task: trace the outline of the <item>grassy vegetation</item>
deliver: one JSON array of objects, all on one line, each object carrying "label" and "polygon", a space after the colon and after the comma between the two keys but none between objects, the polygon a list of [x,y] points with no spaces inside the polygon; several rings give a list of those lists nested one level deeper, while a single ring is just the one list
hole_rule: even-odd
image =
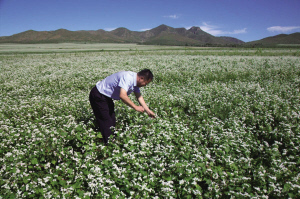
[{"label": "grassy vegetation", "polygon": [[200,55],[232,56],[236,56],[240,55],[243,56],[300,56],[300,46],[292,45],[282,45],[277,48],[263,48],[225,47],[207,47],[175,46],[165,46],[149,45],[127,44],[118,44],[96,43],[58,43],[56,44],[0,44],[0,54],[12,54],[43,53],[61,53],[84,52],[93,52],[116,51],[132,51],[131,55],[132,54],[139,54],[143,53],[148,54],[165,54],[163,55],[171,54]]},{"label": "grassy vegetation", "polygon": [[[91,45],[86,49],[79,47],[85,44],[64,44],[63,53],[57,53],[57,45],[21,45],[18,50],[8,49],[0,55],[0,198],[175,198],[297,198],[300,191],[300,163],[298,155],[300,144],[300,63],[297,49],[188,48],[126,45],[106,46]],[[104,146],[99,139],[101,135],[95,126],[93,113],[88,101],[88,94],[96,82],[115,72],[123,70],[139,71],[144,68],[152,69],[155,77],[153,82],[141,90],[144,98],[150,107],[157,115],[156,119],[148,118],[146,114],[136,112],[119,101],[115,102],[117,117],[117,125],[114,130],[118,136],[114,143]],[[107,49],[99,52],[88,52],[97,46]]]},{"label": "grassy vegetation", "polygon": [[156,46],[146,45],[128,44],[94,43],[59,43],[55,44],[0,44],[0,54],[19,53],[53,53],[51,52],[58,53],[83,52],[91,52],[96,51],[94,52],[105,51],[130,51],[151,50],[159,50],[166,49],[164,50],[173,49],[182,49],[182,47],[178,47],[174,46],[173,47],[167,46]]}]

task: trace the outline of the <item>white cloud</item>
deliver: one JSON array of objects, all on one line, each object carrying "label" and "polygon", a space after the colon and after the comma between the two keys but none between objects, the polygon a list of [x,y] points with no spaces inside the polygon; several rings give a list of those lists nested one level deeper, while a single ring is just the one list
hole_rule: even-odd
[{"label": "white cloud", "polygon": [[104,28],[105,31],[111,31],[117,29],[115,28]]},{"label": "white cloud", "polygon": [[202,23],[204,24],[199,27],[204,31],[213,35],[219,35],[223,34],[223,31],[219,29],[219,27],[212,25],[209,24],[205,22]]},{"label": "white cloud", "polygon": [[231,33],[234,34],[242,34],[247,33],[246,28],[243,29],[235,30]]},{"label": "white cloud", "polygon": [[138,31],[143,31],[152,30],[149,28],[143,28],[145,29],[141,29]]},{"label": "white cloud", "polygon": [[281,33],[291,32],[295,30],[300,29],[300,26],[275,26],[267,28],[268,31],[273,32],[283,32]]},{"label": "white cloud", "polygon": [[225,35],[240,34],[247,33],[246,28],[242,29],[239,29],[231,31],[225,31],[221,29],[220,28],[220,27],[213,25],[211,25],[205,22],[202,23],[204,24],[200,26],[201,29],[206,32],[215,36],[220,35]]},{"label": "white cloud", "polygon": [[178,19],[180,17],[177,15],[167,15],[169,16],[164,16],[165,18]]}]

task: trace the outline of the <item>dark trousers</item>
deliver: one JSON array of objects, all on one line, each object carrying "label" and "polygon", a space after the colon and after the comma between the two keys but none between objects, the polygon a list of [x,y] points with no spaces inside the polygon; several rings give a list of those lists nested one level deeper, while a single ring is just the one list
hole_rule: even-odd
[{"label": "dark trousers", "polygon": [[104,143],[107,144],[109,136],[113,134],[113,133],[110,128],[115,126],[116,125],[116,121],[114,109],[114,103],[112,99],[100,93],[96,87],[96,85],[91,91],[89,96],[89,100],[95,116],[96,118],[97,123],[103,138]]}]

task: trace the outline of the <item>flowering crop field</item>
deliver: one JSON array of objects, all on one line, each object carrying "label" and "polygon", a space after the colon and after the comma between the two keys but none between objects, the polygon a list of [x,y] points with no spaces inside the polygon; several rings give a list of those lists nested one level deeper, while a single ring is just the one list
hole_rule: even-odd
[{"label": "flowering crop field", "polygon": [[[246,198],[297,198],[300,194],[300,160],[299,156],[300,138],[300,67],[299,50],[281,49],[261,49],[257,50],[247,49],[151,50],[85,52],[0,54],[0,198]],[[145,100],[149,106],[158,116],[153,120],[145,114],[136,112],[119,101],[115,101],[117,124],[114,130],[118,137],[106,147],[101,141],[88,99],[89,91],[98,81],[115,72],[125,70],[138,71],[144,68],[150,68],[154,74],[154,81],[141,90]]]}]

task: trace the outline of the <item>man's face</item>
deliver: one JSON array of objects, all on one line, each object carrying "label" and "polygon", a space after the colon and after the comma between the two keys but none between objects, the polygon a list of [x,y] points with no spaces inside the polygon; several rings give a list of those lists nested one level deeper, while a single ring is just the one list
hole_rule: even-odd
[{"label": "man's face", "polygon": [[152,81],[151,79],[147,81],[147,80],[144,79],[144,77],[138,77],[137,80],[137,86],[140,87],[144,87],[145,86]]}]

